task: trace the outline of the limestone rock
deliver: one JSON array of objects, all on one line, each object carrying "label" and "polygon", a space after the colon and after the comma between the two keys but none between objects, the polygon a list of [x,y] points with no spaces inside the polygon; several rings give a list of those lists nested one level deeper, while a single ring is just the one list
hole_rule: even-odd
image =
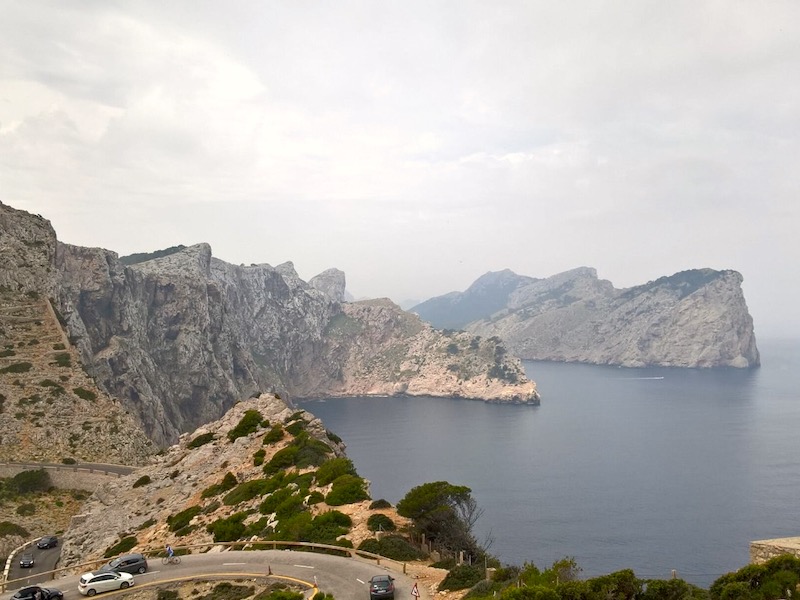
[{"label": "limestone rock", "polygon": [[314,288],[326,294],[332,301],[341,303],[345,301],[345,295],[346,281],[344,272],[333,268],[325,271],[310,279],[309,284]]},{"label": "limestone rock", "polygon": [[[484,275],[482,285],[472,287],[462,294],[451,294],[430,300],[412,309],[438,327],[444,324],[436,315],[457,314],[463,319],[449,324],[482,336],[499,336],[511,352],[524,359],[595,363],[630,367],[657,366],[710,368],[715,367],[750,368],[761,364],[752,322],[741,288],[742,277],[737,271],[704,269],[686,271],[627,289],[616,289],[610,282],[598,279],[595,269],[583,267],[544,279],[524,278],[505,272],[500,284]],[[486,311],[475,319],[475,312],[458,311],[459,307],[479,305],[476,289],[481,293]]]},{"label": "limestone rock", "polygon": [[[24,260],[0,267],[0,278],[19,290],[34,286],[53,299],[66,338],[97,387],[120,402],[152,440],[161,447],[175,442],[180,434],[220,417],[238,401],[260,391],[275,391],[285,397],[398,393],[464,397],[490,401],[539,402],[534,383],[526,378],[519,362],[509,357],[497,340],[480,340],[435,331],[388,301],[344,304],[344,274],[332,269],[314,278],[313,285],[300,279],[292,264],[233,265],[215,258],[208,243],[121,258],[115,253],[101,248],[86,248],[58,242],[49,222],[0,204],[0,223],[6,223],[0,249],[24,253]],[[25,243],[33,234],[37,243]]]}]

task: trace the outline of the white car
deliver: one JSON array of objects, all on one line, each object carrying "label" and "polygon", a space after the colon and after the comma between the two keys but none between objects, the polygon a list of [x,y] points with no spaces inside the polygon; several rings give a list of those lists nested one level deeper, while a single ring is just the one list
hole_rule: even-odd
[{"label": "white car", "polygon": [[83,574],[80,578],[78,586],[78,591],[82,594],[90,597],[102,592],[120,589],[126,589],[134,584],[134,576],[125,572],[91,572]]}]

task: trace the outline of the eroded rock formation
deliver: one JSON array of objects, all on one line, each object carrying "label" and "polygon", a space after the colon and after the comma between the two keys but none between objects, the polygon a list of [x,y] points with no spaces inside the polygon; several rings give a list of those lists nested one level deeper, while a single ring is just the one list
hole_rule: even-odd
[{"label": "eroded rock formation", "polygon": [[174,442],[180,434],[219,417],[239,400],[259,391],[273,391],[292,397],[378,393],[426,394],[514,402],[539,403],[534,384],[526,378],[518,360],[509,356],[496,342],[464,334],[452,337],[436,331],[387,301],[344,304],[344,273],[331,269],[307,283],[299,278],[292,264],[237,266],[215,259],[208,244],[174,248],[124,261],[111,251],[60,243],[46,220],[0,204],[0,255],[15,258],[0,264],[0,281],[20,293],[34,292],[51,299],[72,345],[76,349],[87,372],[102,390],[121,401],[152,439],[162,446]]},{"label": "eroded rock formation", "polygon": [[598,279],[595,269],[582,267],[544,279],[521,277],[509,271],[488,274],[477,280],[465,293],[453,293],[426,301],[411,310],[436,326],[462,328],[476,335],[500,337],[511,352],[524,359],[595,363],[630,367],[657,366],[711,368],[716,367],[750,368],[760,364],[753,327],[741,287],[742,277],[737,271],[704,269],[686,271],[627,289],[617,289],[608,281]]}]

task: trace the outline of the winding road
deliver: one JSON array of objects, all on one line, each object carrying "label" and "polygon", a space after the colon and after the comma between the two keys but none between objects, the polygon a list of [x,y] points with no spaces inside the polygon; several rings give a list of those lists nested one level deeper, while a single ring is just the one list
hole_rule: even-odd
[{"label": "winding road", "polygon": [[[134,590],[146,586],[155,586],[184,579],[229,579],[239,577],[269,577],[270,571],[275,579],[286,578],[305,584],[310,591],[315,586],[325,593],[330,593],[338,600],[369,600],[368,580],[374,575],[389,572],[395,579],[395,599],[400,600],[415,600],[412,591],[415,580],[411,577],[366,559],[342,557],[317,553],[282,550],[265,550],[261,551],[231,551],[181,556],[182,562],[176,565],[162,565],[159,558],[148,559],[149,569],[147,573],[135,576]],[[57,588],[63,591],[65,600],[76,600],[84,598],[77,590],[79,575],[70,575],[56,580],[40,582],[40,586]],[[423,600],[427,595],[421,585],[418,590]],[[0,596],[4,600],[11,597],[11,591]],[[111,592],[104,595],[116,595],[121,592]]]}]

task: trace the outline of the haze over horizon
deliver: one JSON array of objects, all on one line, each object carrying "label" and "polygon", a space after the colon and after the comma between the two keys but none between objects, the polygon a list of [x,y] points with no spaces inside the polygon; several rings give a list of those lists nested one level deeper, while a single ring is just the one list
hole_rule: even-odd
[{"label": "haze over horizon", "polygon": [[784,0],[763,5],[711,1],[643,2],[434,1],[309,3],[290,1],[130,3],[114,0],[3,2],[0,51],[0,202],[47,217],[64,243],[108,248],[122,255],[208,241],[216,257],[237,264],[293,262],[305,281],[332,266],[345,271],[349,290],[355,297],[389,297],[399,303],[464,290],[483,273],[506,269],[539,279],[585,265],[621,289],[696,267],[739,270],[757,337],[800,336],[800,244],[795,240],[800,223],[800,4]]}]

